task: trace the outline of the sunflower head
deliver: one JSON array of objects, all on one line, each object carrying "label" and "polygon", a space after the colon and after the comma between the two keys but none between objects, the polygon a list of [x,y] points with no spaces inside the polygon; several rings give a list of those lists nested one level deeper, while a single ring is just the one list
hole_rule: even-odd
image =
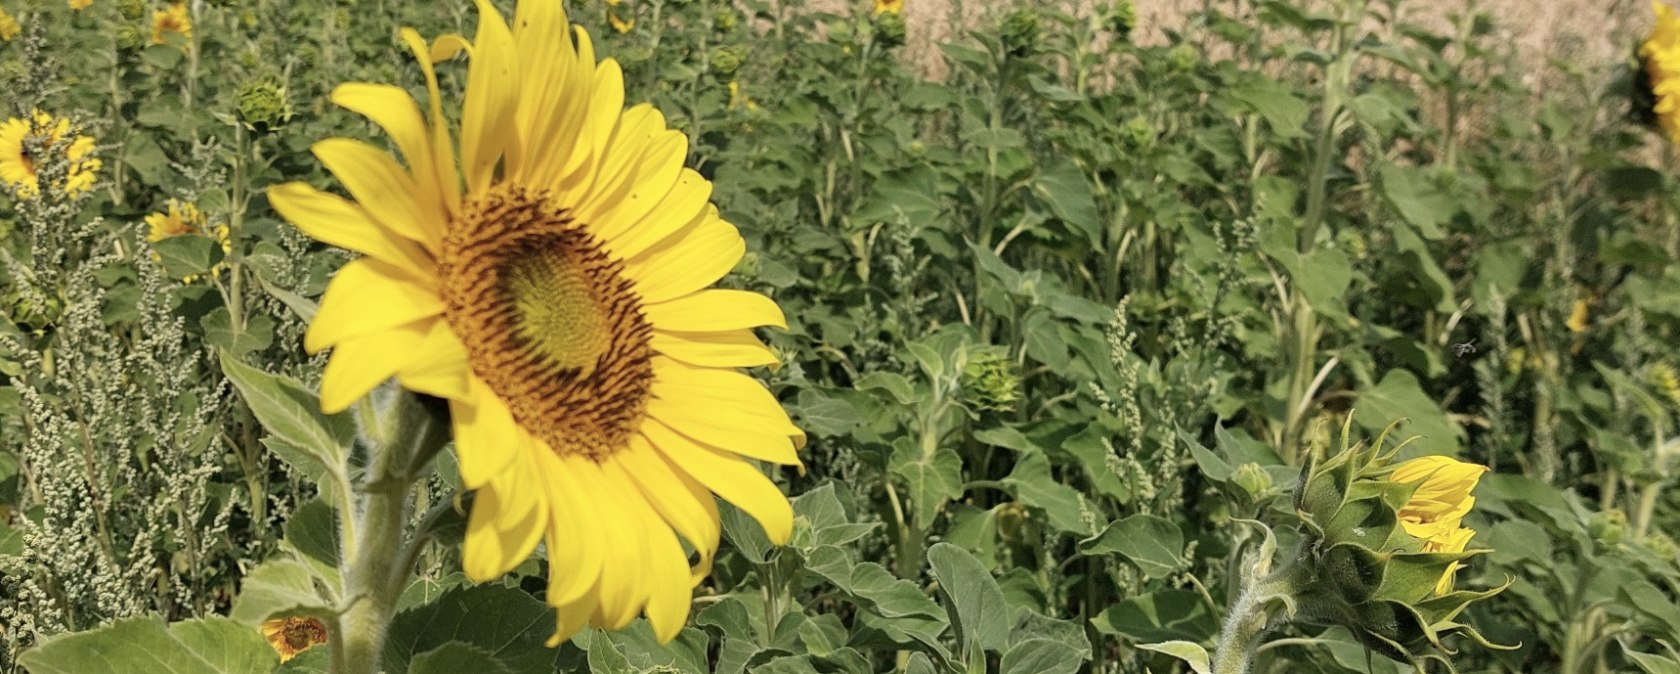
[{"label": "sunflower head", "polygon": [[900,14],[904,8],[905,0],[874,0],[873,5],[873,13],[877,15],[885,13],[890,14]]},{"label": "sunflower head", "polygon": [[166,211],[155,212],[146,216],[145,221],[149,227],[147,241],[154,243],[174,236],[205,233],[206,218],[193,203],[171,199],[167,202]]},{"label": "sunflower head", "polygon": [[16,38],[21,33],[21,28],[14,17],[3,8],[0,8],[0,41],[9,42]]},{"label": "sunflower head", "polygon": [[90,190],[96,179],[96,171],[102,167],[102,161],[92,156],[96,145],[91,137],[73,134],[72,123],[68,117],[58,117],[36,110],[27,118],[11,118],[0,124],[0,181],[11,187],[20,198],[31,199],[40,193],[41,172],[49,162],[65,162],[63,178],[54,184],[73,198]]},{"label": "sunflower head", "polygon": [[296,616],[266,620],[260,627],[266,639],[280,656],[281,662],[288,661],[300,653],[318,645],[326,644],[328,640],[327,628],[319,619]]},{"label": "sunflower head", "polygon": [[192,22],[189,10],[185,2],[175,2],[165,9],[153,11],[152,23],[151,44],[160,45],[167,43],[169,34],[173,33],[190,40],[192,36]]},{"label": "sunflower head", "polygon": [[93,0],[67,0],[69,8],[75,11],[81,11],[87,8],[93,4]]},{"label": "sunflower head", "polygon": [[[448,401],[462,482],[476,492],[462,549],[465,573],[480,582],[502,576],[547,540],[549,579],[546,602],[556,609],[555,645],[587,624],[614,630],[645,614],[660,640],[673,639],[686,622],[693,587],[708,574],[720,538],[719,495],[754,516],[778,544],[792,533],[789,501],[752,460],[797,466],[796,446],[804,441],[770,390],[737,368],[774,364],[777,358],[752,329],[786,324],[775,302],[754,292],[708,288],[732,269],[746,249],[739,232],[709,203],[711,184],[684,164],[688,140],[648,104],[624,109],[622,74],[614,61],[596,59],[588,32],[572,29],[559,0],[519,0],[512,24],[483,0],[476,37],[444,36],[429,44],[412,29],[401,32],[424,74],[428,97],[419,106],[403,87],[355,82],[338,86],[331,99],[384,127],[404,161],[364,142],[337,138],[319,141],[313,151],[351,196],[347,200],[298,182],[270,188],[270,204],[309,236],[364,254],[333,277],[304,340],[307,351],[333,350],[323,374],[320,403],[329,412],[344,410],[385,379]],[[446,114],[434,64],[468,53],[466,87],[459,114]]]},{"label": "sunflower head", "polygon": [[1467,558],[1485,551],[1466,549],[1475,532],[1460,525],[1475,503],[1471,493],[1487,468],[1447,457],[1429,456],[1395,464],[1393,457],[1416,437],[1389,447],[1386,431],[1372,444],[1351,441],[1351,415],[1343,427],[1341,452],[1308,465],[1297,488],[1296,503],[1306,535],[1288,575],[1298,618],[1308,623],[1347,626],[1364,645],[1397,659],[1412,661],[1411,653],[1428,645],[1440,646],[1441,637],[1457,632],[1491,647],[1478,633],[1454,620],[1470,603],[1503,591],[1503,586],[1480,592],[1453,590],[1453,576]]},{"label": "sunflower head", "polygon": [[1680,16],[1662,0],[1652,0],[1655,23],[1647,39],[1641,43],[1638,52],[1643,87],[1639,87],[1639,114],[1650,120],[1674,142],[1680,142]]}]

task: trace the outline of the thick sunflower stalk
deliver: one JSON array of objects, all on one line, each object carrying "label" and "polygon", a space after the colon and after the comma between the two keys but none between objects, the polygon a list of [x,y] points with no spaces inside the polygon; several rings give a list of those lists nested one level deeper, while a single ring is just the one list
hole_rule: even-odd
[{"label": "thick sunflower stalk", "polygon": [[1443,637],[1460,633],[1484,646],[1495,647],[1470,626],[1455,621],[1469,604],[1501,592],[1504,586],[1484,591],[1454,591],[1453,577],[1468,558],[1485,551],[1466,548],[1475,532],[1461,525],[1476,500],[1470,495],[1486,468],[1441,456],[1427,456],[1395,464],[1396,454],[1416,437],[1389,448],[1385,445],[1393,424],[1370,446],[1350,443],[1351,414],[1342,430],[1342,450],[1335,455],[1312,463],[1306,468],[1293,500],[1303,536],[1294,559],[1268,574],[1264,554],[1223,626],[1212,660],[1213,674],[1245,674],[1264,634],[1289,622],[1347,628],[1367,649],[1416,665],[1424,658],[1447,662]]}]

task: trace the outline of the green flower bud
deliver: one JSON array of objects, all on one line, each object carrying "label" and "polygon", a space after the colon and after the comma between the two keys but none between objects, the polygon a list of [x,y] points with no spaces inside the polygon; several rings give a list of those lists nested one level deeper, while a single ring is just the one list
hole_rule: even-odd
[{"label": "green flower bud", "polygon": [[888,48],[902,45],[906,42],[907,30],[907,25],[901,13],[883,12],[874,16],[875,28],[877,32],[877,42]]},{"label": "green flower bud", "polygon": [[1032,519],[1025,506],[1013,501],[996,507],[997,528],[1000,538],[1006,542],[1015,543],[1024,543],[1028,541]]},{"label": "green flower bud", "polygon": [[116,33],[116,42],[119,48],[130,50],[143,48],[150,38],[139,28],[133,25],[125,24],[118,26]]},{"label": "green flower bud", "polygon": [[129,21],[138,21],[146,16],[147,6],[145,0],[119,0],[118,7],[123,18]]},{"label": "green flower bud", "polygon": [[1137,13],[1136,8],[1132,0],[1116,0],[1108,9],[1105,17],[1108,30],[1114,34],[1116,38],[1123,41],[1129,40],[1131,33],[1137,25]]},{"label": "green flower bud", "polygon": [[1156,131],[1148,118],[1142,115],[1136,115],[1126,122],[1123,127],[1123,133],[1126,139],[1135,147],[1142,148],[1151,146],[1156,138]]},{"label": "green flower bud", "polygon": [[1238,467],[1231,479],[1231,483],[1241,490],[1241,494],[1248,503],[1259,503],[1269,497],[1274,484],[1273,477],[1257,464],[1252,462],[1247,462]]},{"label": "green flower bud", "polygon": [[1673,561],[1680,561],[1680,546],[1671,536],[1659,531],[1650,531],[1641,540],[1642,544],[1660,558]]},{"label": "green flower bud", "polygon": [[709,54],[708,61],[711,72],[721,79],[727,79],[734,75],[743,63],[746,56],[746,51],[744,47],[739,45],[731,45],[716,48]]},{"label": "green flower bud", "polygon": [[733,8],[725,7],[717,10],[713,15],[712,24],[715,31],[726,33],[735,29],[739,23],[740,16]]},{"label": "green flower bud", "polygon": [[1012,411],[1020,399],[1020,379],[1013,366],[1013,362],[1003,353],[984,351],[974,355],[965,366],[962,383],[964,399],[974,410]]},{"label": "green flower bud", "polygon": [[246,83],[237,94],[236,108],[241,123],[248,129],[258,133],[265,133],[283,126],[290,118],[292,113],[285,88],[270,83],[257,81]]},{"label": "green flower bud", "polygon": [[1199,55],[1195,47],[1187,43],[1180,43],[1169,49],[1168,54],[1169,64],[1177,71],[1190,71],[1200,59]]},{"label": "green flower bud", "polygon": [[1590,519],[1588,529],[1594,540],[1601,545],[1607,547],[1613,547],[1623,542],[1627,533],[1627,518],[1624,512],[1618,509],[1594,513]]},{"label": "green flower bud", "polygon": [[1004,47],[1010,54],[1020,56],[1036,52],[1041,36],[1040,17],[1030,9],[1022,8],[1010,12],[1005,17],[1000,28],[1000,33]]}]

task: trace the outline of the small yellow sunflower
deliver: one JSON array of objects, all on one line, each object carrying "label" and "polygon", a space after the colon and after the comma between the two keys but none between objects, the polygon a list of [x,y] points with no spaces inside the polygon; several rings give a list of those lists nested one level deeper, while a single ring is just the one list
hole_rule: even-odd
[{"label": "small yellow sunflower", "polygon": [[261,627],[263,634],[275,651],[279,653],[281,662],[288,661],[300,653],[318,645],[326,644],[328,640],[326,627],[319,619],[295,616],[266,620]]},{"label": "small yellow sunflower", "polygon": [[192,22],[188,7],[184,2],[175,2],[166,9],[153,11],[151,43],[155,45],[167,44],[166,33],[177,33],[190,40],[192,36]]},{"label": "small yellow sunflower", "polygon": [[51,153],[63,151],[62,158],[70,163],[62,189],[69,195],[75,197],[91,189],[96,179],[96,173],[102,166],[102,161],[92,156],[95,146],[94,140],[87,136],[70,137],[71,119],[58,117],[36,110],[27,119],[11,118],[0,124],[0,180],[15,189],[19,197],[28,199],[38,195],[40,188],[37,161],[29,148],[31,138],[39,139],[43,151]]},{"label": "small yellow sunflower", "polygon": [[[1417,485],[1409,501],[1398,513],[1401,525],[1406,533],[1424,541],[1424,552],[1454,553],[1463,551],[1474,534],[1473,530],[1461,526],[1462,519],[1473,507],[1475,500],[1471,493],[1488,468],[1442,456],[1426,456],[1397,465],[1390,477],[1394,482]],[[1445,594],[1451,590],[1454,573],[1463,565],[1455,562],[1442,577],[1436,586],[1436,594]]]},{"label": "small yellow sunflower", "polygon": [[[147,241],[154,243],[171,237],[192,234],[206,235],[214,239],[225,254],[231,251],[230,230],[224,222],[209,226],[206,216],[192,202],[183,202],[173,198],[168,201],[165,211],[151,213],[144,219],[148,226]],[[211,270],[212,275],[219,275],[226,265],[218,262]],[[200,279],[196,274],[180,279],[185,283],[192,283]],[[152,259],[161,259],[155,252]]]},{"label": "small yellow sunflower", "polygon": [[0,8],[0,41],[9,42],[16,38],[21,31],[21,28],[14,17],[2,8]]},{"label": "small yellow sunflower", "polygon": [[93,0],[68,0],[68,5],[71,9],[79,12],[80,11],[85,9],[93,4]]},{"label": "small yellow sunflower", "polygon": [[873,7],[873,13],[878,15],[883,13],[898,14],[902,12],[906,0],[874,0]]},{"label": "small yellow sunflower", "polygon": [[[632,17],[620,17],[617,9],[609,9],[607,12],[608,21],[614,31],[620,34],[625,34],[633,30],[636,20]],[[616,6],[617,3],[612,3]]]},{"label": "small yellow sunflower", "polygon": [[188,234],[205,233],[206,218],[193,203],[169,199],[165,212],[154,212],[146,217],[145,221],[149,226],[148,241],[154,243],[170,237]]},{"label": "small yellow sunflower", "polygon": [[1653,0],[1652,6],[1656,17],[1655,25],[1638,52],[1643,62],[1647,83],[1656,102],[1652,109],[1659,127],[1675,142],[1680,143],[1680,17],[1666,4],[1660,0]]},{"label": "small yellow sunflower", "polygon": [[[519,0],[510,24],[487,0],[478,0],[480,19],[474,41],[447,34],[429,46],[412,28],[401,31],[424,73],[429,95],[425,112],[401,86],[348,82],[332,92],[333,101],[383,126],[404,162],[367,143],[341,138],[322,140],[312,149],[350,195],[348,200],[298,182],[269,189],[273,208],[311,237],[364,254],[333,277],[304,340],[307,351],[333,349],[321,383],[321,404],[327,412],[341,411],[392,375],[408,389],[448,399],[462,481],[476,491],[463,548],[463,569],[478,582],[504,575],[545,540],[550,571],[546,602],[558,610],[554,646],[587,624],[617,630],[644,613],[661,641],[674,638],[686,622],[694,586],[709,572],[719,541],[718,495],[759,520],[772,542],[785,543],[793,527],[790,502],[750,459],[795,466],[803,437],[768,389],[736,368],[775,364],[777,358],[753,333],[754,327],[786,325],[781,310],[763,294],[710,288],[744,255],[744,240],[710,203],[711,183],[684,165],[688,140],[648,104],[625,108],[622,72],[610,58],[597,62],[589,33],[571,27],[559,0]],[[465,50],[470,57],[458,129],[446,117],[433,64]]]}]

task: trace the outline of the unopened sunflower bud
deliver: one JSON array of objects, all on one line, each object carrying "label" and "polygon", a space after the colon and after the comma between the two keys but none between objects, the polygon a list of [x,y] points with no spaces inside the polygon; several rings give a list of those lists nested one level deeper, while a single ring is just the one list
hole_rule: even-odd
[{"label": "unopened sunflower bud", "polygon": [[726,33],[735,29],[739,23],[739,15],[733,8],[725,7],[717,10],[713,15],[712,24],[714,29],[719,32]]},{"label": "unopened sunflower bud", "polygon": [[1642,544],[1659,558],[1671,561],[1680,561],[1680,547],[1671,536],[1659,531],[1650,531],[1641,540]]},{"label": "unopened sunflower bud", "polygon": [[1010,502],[997,507],[996,511],[998,534],[1003,541],[1014,543],[1022,543],[1027,541],[1031,519],[1026,507],[1018,502]]},{"label": "unopened sunflower bud", "polygon": [[1021,56],[1036,52],[1041,38],[1040,17],[1029,8],[1021,8],[1013,11],[1006,15],[1002,23],[1000,31],[1004,47],[1012,55]]},{"label": "unopened sunflower bud", "polygon": [[708,58],[709,66],[712,74],[722,79],[727,79],[735,74],[743,63],[746,55],[744,47],[737,45],[729,45],[713,49]]},{"label": "unopened sunflower bud", "polygon": [[1106,17],[1107,28],[1121,41],[1129,40],[1131,33],[1137,25],[1137,13],[1136,8],[1132,0],[1117,0],[1109,7]]},{"label": "unopened sunflower bud", "polygon": [[1142,115],[1136,115],[1126,122],[1123,127],[1125,137],[1134,147],[1143,148],[1152,145],[1156,137],[1156,132],[1148,118]]},{"label": "unopened sunflower bud", "polygon": [[146,14],[147,7],[145,0],[119,0],[118,4],[119,10],[123,18],[129,21],[140,21]]},{"label": "unopened sunflower bud", "polygon": [[257,133],[266,133],[282,126],[290,119],[292,113],[285,88],[266,82],[251,82],[244,85],[237,95],[237,113],[242,124],[248,129]]},{"label": "unopened sunflower bud", "polygon": [[1232,476],[1231,483],[1241,490],[1243,497],[1250,503],[1259,503],[1269,496],[1274,485],[1273,477],[1257,464],[1250,461],[1241,465]]},{"label": "unopened sunflower bud", "polygon": [[1648,375],[1649,382],[1659,395],[1677,410],[1680,410],[1680,372],[1677,372],[1675,367],[1667,362],[1658,362],[1649,366]]},{"label": "unopened sunflower bud", "polygon": [[903,45],[906,41],[907,31],[907,25],[901,13],[883,13],[875,16],[875,28],[877,32],[877,42],[886,47],[894,47]]},{"label": "unopened sunflower bud", "polygon": [[141,29],[133,25],[124,24],[119,26],[116,31],[116,43],[119,48],[132,50],[143,48],[146,44],[148,38]]},{"label": "unopened sunflower bud", "polygon": [[1020,379],[1007,355],[987,351],[976,354],[964,367],[964,376],[962,382],[964,400],[976,410],[1011,411],[1020,399]]},{"label": "unopened sunflower bud", "polygon": [[1194,46],[1186,43],[1180,43],[1169,49],[1168,54],[1169,63],[1176,71],[1187,71],[1192,70],[1199,60],[1199,56]]},{"label": "unopened sunflower bud", "polygon": [[1620,510],[1609,510],[1593,514],[1589,521],[1588,528],[1589,532],[1595,541],[1605,547],[1615,547],[1626,539],[1628,521],[1625,513]]}]

